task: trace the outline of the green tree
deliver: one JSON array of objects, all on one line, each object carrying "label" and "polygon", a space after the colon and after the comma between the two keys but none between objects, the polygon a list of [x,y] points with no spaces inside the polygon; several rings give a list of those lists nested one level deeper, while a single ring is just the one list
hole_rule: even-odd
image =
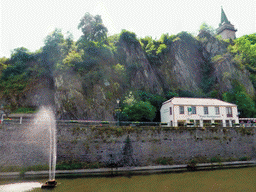
[{"label": "green tree", "polygon": [[83,33],[82,39],[88,41],[95,41],[102,42],[105,38],[106,40],[108,30],[107,29],[103,24],[101,17],[100,15],[92,16],[88,11],[80,21],[79,26],[78,24],[78,29],[81,29]]},{"label": "green tree", "polygon": [[234,45],[231,45],[230,44],[229,49],[231,53],[241,55],[243,59],[243,65],[248,64],[249,66],[256,67],[256,33],[248,35],[245,35],[235,40],[234,41]]},{"label": "green tree", "polygon": [[140,101],[133,104],[134,105],[124,107],[123,112],[125,114],[128,116],[128,120],[133,121],[152,121],[154,119],[156,111],[156,109],[150,102],[146,101],[147,102]]},{"label": "green tree", "polygon": [[13,50],[11,56],[11,61],[9,62],[13,63],[18,62],[23,62],[23,63],[31,61],[34,57],[33,56],[29,51],[28,49],[24,47],[19,47],[21,48],[17,48]]},{"label": "green tree", "polygon": [[51,34],[47,36],[45,40],[45,44],[42,51],[41,56],[41,64],[46,70],[46,75],[48,76],[53,74],[54,68],[56,64],[62,62],[62,61],[64,58],[64,56],[61,51],[62,49],[62,45],[64,42],[64,37],[60,29],[55,29]]},{"label": "green tree", "polygon": [[77,46],[76,48],[75,43],[73,39],[73,35],[69,32],[67,32],[67,36],[64,41],[64,43],[62,43],[62,49],[61,51],[63,55],[68,55],[69,52],[76,50]]},{"label": "green tree", "polygon": [[148,92],[139,91],[139,96],[142,101],[146,102],[150,102],[150,104],[154,106],[156,110],[156,114],[153,120],[156,122],[160,122],[160,111],[162,104],[162,103],[167,99],[162,96],[157,94],[147,93]]},{"label": "green tree", "polygon": [[7,67],[7,63],[9,60],[9,59],[5,57],[1,57],[3,58],[0,58],[0,77],[2,72],[2,71],[6,69]]},{"label": "green tree", "polygon": [[76,71],[78,71],[80,68],[81,62],[82,64],[82,59],[83,51],[78,52],[74,51],[70,51],[72,52],[69,52],[65,59],[63,61],[63,65],[60,65],[60,68],[66,70],[70,68],[70,67],[72,68]]},{"label": "green tree", "polygon": [[200,32],[201,30],[209,32],[211,35],[215,35],[216,33],[216,29],[211,26],[210,27],[207,23],[203,22],[205,23],[202,23],[200,27]]},{"label": "green tree", "polygon": [[135,33],[133,32],[128,31],[123,29],[120,34],[119,40],[120,42],[124,42],[129,46],[134,45],[132,44],[136,45],[139,45],[139,42],[137,38]]},{"label": "green tree", "polygon": [[250,118],[251,117],[256,117],[256,113],[255,104],[254,100],[247,94],[245,87],[235,80],[234,79],[232,83],[233,85],[233,90],[230,91],[223,94],[223,100],[228,102],[235,103],[238,107],[239,112],[240,110],[240,117]]},{"label": "green tree", "polygon": [[[145,52],[148,60],[152,65],[157,65],[161,64],[160,59],[158,54],[164,49],[166,48],[166,45],[162,44],[161,43],[152,39],[152,37],[146,36],[145,38],[141,38],[140,40],[142,47],[142,48]],[[161,48],[158,47],[160,47],[160,43],[161,44]]]},{"label": "green tree", "polygon": [[12,110],[16,109],[20,104],[19,102],[22,97],[24,96],[23,92],[27,85],[28,81],[28,76],[24,73],[20,74],[16,74],[12,76],[11,76],[7,79],[1,79],[0,82],[0,91],[1,89],[0,95],[0,99],[4,99],[11,107]]}]

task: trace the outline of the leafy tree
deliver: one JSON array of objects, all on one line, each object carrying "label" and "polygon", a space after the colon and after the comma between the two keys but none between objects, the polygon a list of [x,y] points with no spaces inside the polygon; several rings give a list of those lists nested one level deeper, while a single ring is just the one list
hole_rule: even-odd
[{"label": "leafy tree", "polygon": [[63,61],[63,66],[62,64],[60,68],[63,69],[69,69],[71,67],[76,71],[78,71],[82,62],[82,59],[83,51],[80,52],[72,51],[71,52],[70,51],[64,60]]},{"label": "leafy tree", "polygon": [[51,34],[46,37],[45,41],[45,45],[43,48],[41,55],[41,64],[46,70],[46,75],[48,75],[48,76],[52,74],[55,66],[58,62],[62,62],[64,56],[61,51],[62,49],[62,45],[64,42],[64,37],[60,29],[55,29]]},{"label": "leafy tree", "polygon": [[169,35],[168,33],[166,34],[162,34],[159,40],[160,42],[166,45],[171,45],[171,44],[176,37],[176,35]]},{"label": "leafy tree", "polygon": [[20,61],[18,62],[23,62],[23,63],[31,61],[33,58],[33,56],[30,52],[29,54],[29,50],[27,48],[21,47],[19,48],[17,48],[12,51],[11,58],[11,63],[14,63]]},{"label": "leafy tree", "polygon": [[62,49],[61,51],[63,55],[69,55],[67,54],[71,51],[77,50],[76,49],[75,43],[73,39],[73,35],[69,32],[67,32],[67,36],[64,41],[64,43],[62,43]]},{"label": "leafy tree", "polygon": [[245,87],[240,84],[237,80],[233,80],[232,85],[233,83],[233,90],[230,91],[223,94],[223,100],[228,102],[235,103],[238,107],[239,112],[240,110],[240,117],[248,117],[248,118],[252,117],[256,117],[256,114],[255,103],[251,97],[247,94]]},{"label": "leafy tree", "polygon": [[100,15],[92,16],[88,11],[80,21],[79,26],[78,24],[78,29],[81,29],[83,33],[82,39],[88,41],[95,41],[102,42],[105,38],[106,40],[108,30],[107,29],[103,24],[101,17]]},{"label": "leafy tree", "polygon": [[[31,53],[29,53],[28,49],[27,49],[23,47],[19,47],[21,48],[17,48],[12,51],[11,58],[10,60],[6,59],[3,58],[2,61],[2,65],[1,63],[3,69],[2,72],[1,79],[6,80],[9,78],[13,78],[14,76],[23,74],[27,76],[29,76],[30,70],[28,70],[28,69],[30,62],[34,60],[35,58],[33,54]],[[8,65],[4,64],[8,61],[9,61],[9,63]]]},{"label": "leafy tree", "polygon": [[139,91],[139,96],[142,101],[146,102],[150,102],[150,104],[154,106],[156,110],[156,114],[154,120],[156,122],[160,122],[160,111],[162,104],[166,99],[162,96],[157,94],[147,93],[148,92]]},{"label": "leafy tree", "polygon": [[200,27],[200,31],[203,30],[201,31],[206,31],[210,33],[211,35],[215,35],[216,33],[216,29],[211,26],[210,27],[207,23],[203,22],[205,23],[202,23]]},{"label": "leafy tree", "polygon": [[8,65],[2,72],[1,79],[6,80],[9,78],[12,78],[17,75],[24,74],[22,73],[29,75],[29,71],[25,70],[27,69],[27,67],[26,63],[18,62],[16,62],[16,63],[12,65]]},{"label": "leafy tree", "polygon": [[172,91],[168,91],[165,95],[167,99],[168,100],[174,97],[178,97],[180,95],[177,93]]},{"label": "leafy tree", "polygon": [[188,43],[190,42],[194,42],[195,40],[196,39],[192,36],[193,35],[187,32],[183,31],[179,33],[176,35],[176,38],[179,38]]},{"label": "leafy tree", "polygon": [[168,49],[171,43],[171,41],[167,35],[163,35],[161,40],[157,41],[152,39],[152,37],[146,36],[145,38],[141,38],[140,40],[142,48],[145,52],[148,60],[151,64],[157,66],[157,65],[161,65],[161,58],[162,54],[166,53],[169,49]]},{"label": "leafy tree", "polygon": [[0,83],[0,90],[2,90],[0,93],[0,98],[5,100],[9,104],[10,104],[12,110],[17,108],[20,104],[19,102],[20,100],[23,96],[23,91],[26,87],[28,82],[28,78],[26,74],[24,73],[20,74],[17,74],[12,76],[7,79],[3,80],[1,78]]},{"label": "leafy tree", "polygon": [[256,33],[248,35],[245,35],[235,40],[234,41],[234,45],[230,45],[229,48],[230,52],[234,54],[238,54],[242,56],[243,60],[243,64],[248,64],[251,66],[256,67]]},{"label": "leafy tree", "polygon": [[140,101],[130,106],[126,106],[122,112],[128,116],[128,120],[133,121],[151,121],[153,120],[155,116],[156,108],[147,101],[146,102]]},{"label": "leafy tree", "polygon": [[123,29],[121,32],[121,33],[119,38],[122,43],[122,41],[124,42],[129,46],[134,45],[132,44],[136,45],[139,45],[139,42],[137,38],[136,39],[136,34],[133,32],[128,31]]},{"label": "leafy tree", "polygon": [[0,77],[2,72],[2,71],[6,69],[7,67],[7,63],[9,60],[9,59],[5,57],[1,57],[3,58],[0,58]]},{"label": "leafy tree", "polygon": [[[140,39],[141,45],[142,45],[142,49],[145,51],[147,58],[150,63],[154,65],[159,65],[160,63],[160,59],[158,54],[160,53],[160,48],[158,52],[158,49],[160,45],[160,42],[158,42],[152,39],[152,37],[147,36],[144,38]],[[162,52],[162,48],[164,48],[163,46],[161,49]],[[166,46],[165,47],[166,49]]]}]

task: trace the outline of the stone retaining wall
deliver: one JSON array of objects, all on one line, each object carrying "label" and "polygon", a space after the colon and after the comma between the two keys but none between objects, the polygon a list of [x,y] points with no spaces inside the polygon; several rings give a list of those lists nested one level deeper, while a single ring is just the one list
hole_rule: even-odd
[{"label": "stone retaining wall", "polygon": [[[153,127],[112,127],[107,125],[97,126],[91,126],[81,123],[57,123],[57,162],[75,160],[85,162],[99,162],[114,166],[121,165],[136,165],[140,166],[155,165],[155,160],[161,157],[172,158],[177,163],[182,164],[193,158],[198,156],[205,157],[209,159],[218,156],[225,159],[229,158],[238,159],[244,157],[256,158],[256,128],[209,128],[203,129],[199,128],[195,129],[191,128],[186,130],[185,129],[179,130],[169,128]],[[37,145],[33,145],[33,143],[27,144],[19,134],[30,134],[24,131],[28,125],[10,124],[5,124],[0,126],[0,159],[2,159],[0,166],[8,164],[14,165],[16,164],[20,165],[42,163],[47,163],[48,153],[44,154]]]}]

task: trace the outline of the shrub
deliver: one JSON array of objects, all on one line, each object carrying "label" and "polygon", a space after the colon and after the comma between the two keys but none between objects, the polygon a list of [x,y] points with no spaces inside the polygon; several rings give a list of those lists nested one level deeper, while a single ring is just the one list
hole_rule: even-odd
[{"label": "shrub", "polygon": [[250,160],[250,158],[246,156],[239,158],[239,161],[246,161]]},{"label": "shrub", "polygon": [[125,42],[130,46],[133,44],[139,44],[139,42],[136,37],[136,34],[132,32],[126,30],[122,30],[120,36],[120,40]]},{"label": "shrub", "polygon": [[160,157],[156,159],[155,162],[156,164],[163,165],[173,165],[174,163],[173,158],[171,157]]},{"label": "shrub", "polygon": [[210,160],[211,163],[215,163],[220,162],[222,161],[220,157],[218,156],[214,156],[216,157],[212,157]]},{"label": "shrub", "polygon": [[197,161],[194,159],[193,159],[189,161],[187,165],[188,172],[189,171],[195,171],[196,169]]},{"label": "shrub", "polygon": [[36,109],[31,107],[22,107],[18,108],[15,112],[14,110],[14,113],[35,113],[36,111]]}]

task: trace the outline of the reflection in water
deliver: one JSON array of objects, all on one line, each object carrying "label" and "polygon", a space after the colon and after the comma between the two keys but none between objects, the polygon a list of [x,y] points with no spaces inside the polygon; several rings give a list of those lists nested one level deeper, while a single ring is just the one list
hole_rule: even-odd
[{"label": "reflection in water", "polygon": [[0,192],[22,192],[29,191],[36,188],[40,188],[42,184],[38,182],[25,182],[23,183],[17,183],[4,185],[0,185]]}]

